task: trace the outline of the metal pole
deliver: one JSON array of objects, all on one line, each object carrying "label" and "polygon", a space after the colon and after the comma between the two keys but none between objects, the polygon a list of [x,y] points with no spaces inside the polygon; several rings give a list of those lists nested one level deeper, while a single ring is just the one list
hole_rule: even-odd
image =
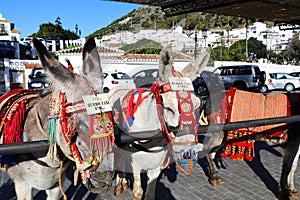
[{"label": "metal pole", "polygon": [[194,57],[196,60],[197,54],[197,40],[198,40],[197,36],[197,32],[195,30],[195,45],[194,49],[195,47],[194,52]]},{"label": "metal pole", "polygon": [[23,154],[30,153],[47,151],[49,147],[48,140],[40,140],[42,141],[27,142],[23,142],[12,144],[1,144],[0,147],[0,155],[4,155],[19,154]]},{"label": "metal pole", "polygon": [[[296,116],[282,117],[271,118],[252,120],[244,121],[227,123],[221,124],[215,124],[207,126],[202,126],[198,127],[198,133],[201,134],[212,132],[234,130],[242,128],[261,126],[275,124],[295,122],[300,122],[300,115],[294,115]],[[42,141],[29,142],[25,142],[13,144],[4,144],[0,145],[0,155],[19,154],[39,152],[43,151],[47,151],[49,147],[48,140],[40,140]],[[122,133],[116,134],[116,142],[125,143],[149,139],[162,139],[163,137],[160,130],[155,130],[153,131],[149,131],[126,133]]]}]

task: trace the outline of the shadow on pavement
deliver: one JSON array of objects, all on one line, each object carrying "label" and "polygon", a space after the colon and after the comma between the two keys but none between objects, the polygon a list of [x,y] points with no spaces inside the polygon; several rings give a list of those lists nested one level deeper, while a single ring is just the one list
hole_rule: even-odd
[{"label": "shadow on pavement", "polygon": [[[253,160],[251,161],[245,161],[247,164],[253,171],[263,182],[270,191],[277,197],[279,196],[278,187],[278,183],[265,167],[261,161],[260,151],[263,150],[265,150],[275,155],[275,156],[282,157],[283,155],[278,151],[273,148],[275,146],[270,146],[264,142],[260,141],[256,141],[255,144],[255,156]],[[277,163],[280,165],[281,165],[281,163]]]},{"label": "shadow on pavement", "polygon": [[162,183],[159,181],[162,179],[168,179],[168,181],[172,183],[176,181],[178,172],[176,168],[176,167],[175,163],[171,163],[173,164],[169,165],[169,168],[162,170],[159,177],[158,176],[156,187],[156,195],[155,199],[158,200],[175,200],[174,196],[171,194],[171,190]]}]

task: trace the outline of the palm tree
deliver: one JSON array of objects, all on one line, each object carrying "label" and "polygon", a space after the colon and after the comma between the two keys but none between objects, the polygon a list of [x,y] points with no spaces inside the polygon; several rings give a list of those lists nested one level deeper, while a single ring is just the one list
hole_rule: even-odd
[{"label": "palm tree", "polygon": [[245,43],[246,47],[246,60],[248,57],[248,53],[249,55],[248,50],[248,37],[247,39],[248,35],[247,37],[249,23],[251,23],[251,20],[247,19],[248,18],[243,18],[242,21],[242,23],[246,30],[246,35],[245,33],[246,41]]}]

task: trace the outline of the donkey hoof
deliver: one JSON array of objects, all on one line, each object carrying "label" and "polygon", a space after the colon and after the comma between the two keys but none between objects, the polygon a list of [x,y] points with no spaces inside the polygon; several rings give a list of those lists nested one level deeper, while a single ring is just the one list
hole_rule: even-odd
[{"label": "donkey hoof", "polygon": [[122,194],[123,191],[121,186],[117,186],[115,189],[115,195],[117,195],[117,196]]},{"label": "donkey hoof", "polygon": [[125,191],[129,189],[129,187],[127,183],[123,185],[123,190]]},{"label": "donkey hoof", "polygon": [[216,180],[209,180],[210,184],[214,187],[217,187],[218,185],[218,181]]},{"label": "donkey hoof", "polygon": [[217,184],[219,185],[224,183],[225,182],[223,178],[219,177],[217,179]]},{"label": "donkey hoof", "polygon": [[209,180],[210,184],[214,187],[218,187],[217,186],[224,183],[224,179],[220,177],[216,177],[214,178]]},{"label": "donkey hoof", "polygon": [[134,195],[133,200],[141,200],[143,198],[140,196],[135,196]]},{"label": "donkey hoof", "polygon": [[299,196],[298,192],[290,192],[290,197],[293,198],[299,198]]}]

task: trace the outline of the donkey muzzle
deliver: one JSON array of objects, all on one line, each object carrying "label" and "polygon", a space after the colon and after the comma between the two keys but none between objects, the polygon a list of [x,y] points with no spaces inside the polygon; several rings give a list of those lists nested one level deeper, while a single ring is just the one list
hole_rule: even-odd
[{"label": "donkey muzzle", "polygon": [[113,172],[110,171],[102,172],[95,171],[91,173],[91,176],[88,180],[86,184],[89,190],[93,193],[104,193],[111,189],[112,186]]}]

